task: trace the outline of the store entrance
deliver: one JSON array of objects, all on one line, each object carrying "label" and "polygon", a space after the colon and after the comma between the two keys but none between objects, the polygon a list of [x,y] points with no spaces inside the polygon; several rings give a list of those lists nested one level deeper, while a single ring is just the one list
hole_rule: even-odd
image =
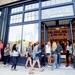
[{"label": "store entrance", "polygon": [[69,25],[69,20],[57,20],[55,21],[45,21],[41,23],[41,41],[42,47],[46,45],[45,44],[48,42],[46,41],[50,41],[52,44],[53,41],[58,42],[60,42],[62,44],[63,48],[63,53],[67,52],[66,51],[65,48],[67,41],[68,40],[72,40],[71,32],[70,23]]}]

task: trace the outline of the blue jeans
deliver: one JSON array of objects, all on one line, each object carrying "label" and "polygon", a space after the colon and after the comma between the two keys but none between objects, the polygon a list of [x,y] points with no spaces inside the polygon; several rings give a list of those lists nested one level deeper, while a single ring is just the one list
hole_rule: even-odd
[{"label": "blue jeans", "polygon": [[12,59],[12,67],[10,67],[16,69],[16,67],[18,60],[18,55],[17,57],[13,56]]},{"label": "blue jeans", "polygon": [[58,59],[57,54],[53,54],[54,63],[53,61],[52,66],[52,70],[56,68],[58,68],[57,57]]},{"label": "blue jeans", "polygon": [[73,68],[75,68],[75,55],[73,58]]},{"label": "blue jeans", "polygon": [[5,65],[10,62],[10,55],[6,55],[8,56],[4,56],[4,65]]},{"label": "blue jeans", "polygon": [[61,56],[60,54],[57,54],[57,60],[58,66],[60,66]]}]

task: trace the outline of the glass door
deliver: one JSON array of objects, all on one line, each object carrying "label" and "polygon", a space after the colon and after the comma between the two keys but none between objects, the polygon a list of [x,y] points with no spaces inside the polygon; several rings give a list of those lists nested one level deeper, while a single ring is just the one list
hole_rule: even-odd
[{"label": "glass door", "polygon": [[42,22],[41,25],[41,48],[44,48],[46,43],[48,40],[47,41],[48,34],[47,36],[48,32],[47,34],[48,30],[47,32],[48,29],[45,23]]}]

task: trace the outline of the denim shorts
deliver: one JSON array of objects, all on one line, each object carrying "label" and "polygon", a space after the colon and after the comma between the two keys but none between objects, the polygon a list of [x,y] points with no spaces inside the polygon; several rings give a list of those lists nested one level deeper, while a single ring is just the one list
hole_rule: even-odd
[{"label": "denim shorts", "polygon": [[46,53],[46,56],[52,55],[50,53]]}]

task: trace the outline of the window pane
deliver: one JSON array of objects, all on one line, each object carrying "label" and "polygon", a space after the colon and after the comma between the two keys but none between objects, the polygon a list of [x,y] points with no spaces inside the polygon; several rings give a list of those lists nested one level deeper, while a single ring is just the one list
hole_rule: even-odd
[{"label": "window pane", "polygon": [[35,4],[26,5],[25,8],[25,10],[30,10],[34,9],[39,8],[39,3],[35,3]]},{"label": "window pane", "polygon": [[24,57],[26,50],[27,46],[28,48],[29,42],[33,42],[31,43],[33,44],[37,42],[39,37],[38,36],[38,23],[34,23],[36,24],[28,24],[23,26],[23,35],[22,48],[22,54]]},{"label": "window pane", "polygon": [[42,19],[52,18],[59,17],[69,16],[73,16],[74,14],[73,10],[73,6],[71,5],[67,6],[65,6],[54,8],[43,10],[42,11]]},{"label": "window pane", "polygon": [[15,13],[23,11],[23,6],[15,8],[14,7],[11,11],[11,13]]},{"label": "window pane", "polygon": [[9,27],[9,32],[8,41],[11,45],[16,44],[19,42],[21,42],[21,38],[22,30],[22,25],[18,26],[13,26]]},{"label": "window pane", "polygon": [[42,2],[42,7],[54,5],[64,3],[68,2],[72,2],[72,0],[50,0]]},{"label": "window pane", "polygon": [[22,14],[17,14],[19,15],[12,15],[10,18],[10,24],[15,23],[22,22]]},{"label": "window pane", "polygon": [[28,42],[33,42],[34,43],[38,41],[38,24],[36,22],[35,24],[31,24],[25,25],[23,27],[23,40],[27,41]]},{"label": "window pane", "polygon": [[56,0],[56,4],[64,3],[71,2],[73,1],[71,0]]},{"label": "window pane", "polygon": [[39,19],[39,14],[38,16],[39,12],[38,11],[35,11],[31,12],[25,13],[25,17],[24,21],[28,21],[37,20]]},{"label": "window pane", "polygon": [[59,25],[68,25],[69,23],[69,21],[67,20],[60,20],[59,23]]}]

